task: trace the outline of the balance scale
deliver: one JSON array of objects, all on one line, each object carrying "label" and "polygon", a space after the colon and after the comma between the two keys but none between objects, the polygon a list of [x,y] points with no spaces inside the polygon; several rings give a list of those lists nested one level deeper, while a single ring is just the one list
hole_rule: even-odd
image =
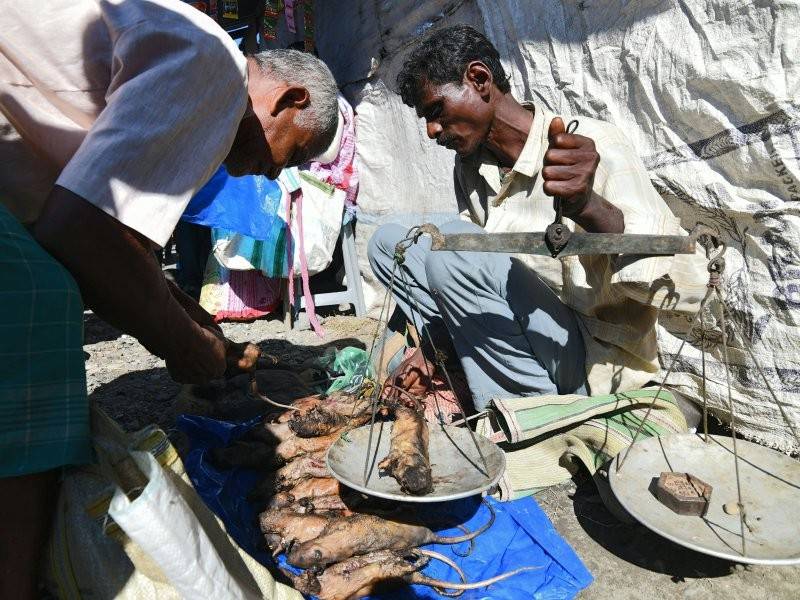
[{"label": "balance scale", "polygon": [[[704,434],[676,434],[637,441],[650,411],[646,413],[629,447],[613,460],[608,472],[611,489],[624,508],[644,526],[676,543],[696,551],[740,563],[787,565],[800,563],[800,463],[779,452],[736,438],[735,408],[730,397],[730,381],[728,376],[732,437],[708,435],[705,397],[703,409]],[[378,385],[373,392],[373,416],[371,424],[352,431],[332,445],[326,457],[330,471],[340,482],[366,494],[406,502],[440,502],[482,493],[498,483],[505,467],[505,455],[495,444],[469,429],[440,425],[430,425],[430,452],[435,490],[423,497],[403,494],[393,478],[378,476],[376,466],[389,451],[389,434],[386,423],[374,421],[381,389]],[[557,256],[600,254],[653,256],[694,253],[700,237],[714,242],[718,232],[699,223],[687,236],[661,236],[570,232],[561,222],[560,202],[556,198],[557,218],[544,232],[489,234],[443,234],[430,223],[412,228],[395,249],[395,263],[376,334],[376,340],[395,284],[409,285],[401,268],[405,251],[423,235],[431,236],[431,250],[521,253]],[[727,373],[726,311],[720,288],[725,245],[712,252],[707,250],[709,277],[708,291],[692,324],[696,323],[712,296],[720,300],[723,358]],[[800,438],[752,353],[751,357],[796,439]],[[675,367],[674,358],[660,386]],[[675,356],[680,356],[685,339]]]}]

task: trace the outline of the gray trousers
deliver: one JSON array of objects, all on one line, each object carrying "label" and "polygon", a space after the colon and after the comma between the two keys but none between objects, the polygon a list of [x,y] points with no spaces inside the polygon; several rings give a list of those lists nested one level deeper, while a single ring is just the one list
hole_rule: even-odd
[{"label": "gray trousers", "polygon": [[[421,332],[427,329],[437,343],[448,335],[465,372],[476,408],[481,411],[492,399],[551,394],[586,394],[585,349],[576,316],[531,269],[509,254],[490,253],[430,251],[430,238],[424,236],[405,252],[405,260],[401,267],[409,285],[405,290],[397,272],[393,297],[408,320]],[[374,274],[388,288],[392,270],[395,244],[407,235],[407,227],[389,223],[379,228],[369,242],[368,255]],[[452,221],[439,228],[443,233],[484,232],[478,225],[463,221]]]}]

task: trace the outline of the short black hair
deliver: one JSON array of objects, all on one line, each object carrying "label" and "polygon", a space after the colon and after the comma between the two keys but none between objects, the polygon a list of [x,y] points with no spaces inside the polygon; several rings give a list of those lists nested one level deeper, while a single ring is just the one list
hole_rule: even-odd
[{"label": "short black hair", "polygon": [[403,102],[407,105],[413,107],[418,103],[421,87],[427,82],[439,85],[447,83],[461,83],[468,64],[476,60],[485,64],[492,74],[494,83],[502,93],[508,93],[510,89],[508,78],[501,64],[499,53],[492,43],[481,33],[468,25],[455,25],[434,32],[425,38],[410,54],[397,77],[397,85]]}]

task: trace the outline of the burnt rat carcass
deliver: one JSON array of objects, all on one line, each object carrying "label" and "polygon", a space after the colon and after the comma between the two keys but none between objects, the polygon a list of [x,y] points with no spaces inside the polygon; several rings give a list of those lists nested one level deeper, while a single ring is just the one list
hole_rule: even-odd
[{"label": "burnt rat carcass", "polygon": [[287,559],[290,564],[303,568],[321,568],[357,555],[361,555],[380,550],[397,550],[401,551],[433,543],[444,544],[457,544],[471,540],[488,529],[495,520],[494,510],[487,504],[491,514],[489,522],[474,532],[460,536],[446,537],[437,535],[428,527],[391,520],[370,514],[358,513],[351,516],[331,518],[319,535],[313,539],[302,543],[293,545],[287,554]]},{"label": "burnt rat carcass", "polygon": [[387,474],[396,479],[402,491],[407,494],[422,495],[430,493],[433,489],[432,472],[428,449],[429,443],[429,428],[424,416],[421,404],[410,405],[403,403],[396,403],[390,408],[394,416],[389,453],[379,465],[382,474]]},{"label": "burnt rat carcass", "polygon": [[300,437],[326,436],[341,431],[346,428],[356,428],[370,421],[370,403],[366,400],[360,399],[351,395],[338,394],[322,400],[306,410],[298,411],[291,415],[288,421],[289,428]]},{"label": "burnt rat carcass", "polygon": [[[534,570],[541,567],[523,567],[486,580],[468,583],[462,570],[451,560],[439,553],[421,549],[414,549],[407,551],[398,551],[386,550],[353,557],[328,567],[320,573],[313,570],[306,570],[298,576],[282,568],[283,573],[291,580],[293,586],[304,594],[315,595],[321,600],[354,600],[399,585],[425,585],[437,589],[442,596],[458,596],[466,590],[479,589],[526,571]],[[457,583],[430,578],[419,572],[428,564],[431,558],[440,560],[450,566],[458,575],[461,581]]]}]

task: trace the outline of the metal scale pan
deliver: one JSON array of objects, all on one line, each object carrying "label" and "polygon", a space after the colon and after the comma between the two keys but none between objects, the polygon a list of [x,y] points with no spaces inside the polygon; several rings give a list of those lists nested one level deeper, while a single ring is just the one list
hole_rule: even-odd
[{"label": "metal scale pan", "polygon": [[[700,434],[680,434],[659,438],[653,437],[634,444],[621,469],[617,470],[621,454],[609,466],[609,481],[615,496],[630,514],[646,527],[678,544],[702,553],[741,563],[787,565],[800,563],[800,463],[780,453],[744,440],[737,440],[742,497],[747,516],[745,533],[746,555],[742,553],[739,514],[727,514],[723,507],[736,505],[737,499],[733,446],[731,437],[710,436],[707,444]],[[714,487],[705,517],[679,515],[656,499],[654,479],[668,471],[689,473]]]},{"label": "metal scale pan", "polygon": [[505,469],[505,455],[493,442],[478,434],[473,435],[480,449],[480,454],[467,428],[447,426],[429,423],[429,455],[431,459],[433,491],[427,495],[417,496],[405,494],[392,476],[380,476],[378,465],[389,453],[392,422],[375,422],[366,486],[364,483],[364,467],[367,450],[370,426],[366,425],[351,431],[341,437],[329,448],[326,458],[328,469],[335,478],[347,486],[368,495],[405,502],[427,503],[448,501],[480,494],[497,484]]}]

